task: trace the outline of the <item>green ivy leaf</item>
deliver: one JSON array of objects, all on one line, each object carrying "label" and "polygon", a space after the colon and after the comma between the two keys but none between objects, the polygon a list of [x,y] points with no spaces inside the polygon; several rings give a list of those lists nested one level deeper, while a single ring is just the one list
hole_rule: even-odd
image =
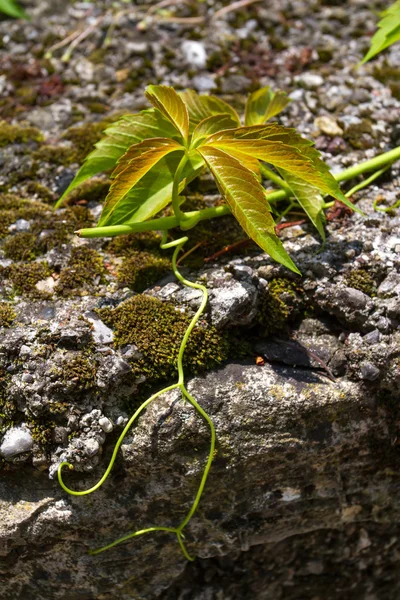
[{"label": "green ivy leaf", "polygon": [[371,39],[370,48],[368,52],[360,63],[363,64],[388,47],[400,40],[400,0],[398,0],[387,9],[387,10],[383,12],[383,17],[378,24],[378,30]]},{"label": "green ivy leaf", "polygon": [[187,140],[189,135],[189,115],[185,104],[179,95],[172,87],[157,85],[149,85],[144,93],[148,99],[173,125],[180,134],[184,140]]},{"label": "green ivy leaf", "polygon": [[245,125],[248,126],[263,124],[264,123],[281,112],[291,101],[285,92],[278,90],[275,92],[270,89],[270,87],[264,87],[250,94],[246,102],[245,115]]},{"label": "green ivy leaf", "polygon": [[[159,161],[147,174],[143,176],[124,198],[120,201],[111,214],[101,216],[101,226],[106,226],[122,224],[130,224],[145,221],[163,210],[171,201],[174,174],[181,159],[181,154],[177,152],[172,152]],[[185,166],[179,188],[180,193],[187,184],[199,175],[204,168],[204,161],[196,152],[197,156],[191,157]]]},{"label": "green ivy leaf", "polygon": [[0,0],[0,12],[12,17],[17,18],[29,19],[29,17],[25,11],[19,5],[15,0]]},{"label": "green ivy leaf", "polygon": [[289,171],[292,176],[304,181],[326,194],[331,195],[354,210],[362,214],[360,210],[351,203],[341,191],[338,184],[330,172],[328,167],[320,158],[319,152],[312,147],[312,142],[303,138],[293,130],[275,124],[239,128],[235,130],[218,133],[211,136],[206,140],[207,145],[219,148],[241,160],[241,155],[248,156],[271,164],[277,168]]},{"label": "green ivy leaf", "polygon": [[199,95],[193,90],[187,90],[179,93],[187,108],[189,116],[189,125],[190,133],[192,133],[196,125],[208,117],[219,114],[229,114],[235,123],[235,127],[240,126],[240,120],[238,115],[232,107],[221,99],[212,95],[208,96],[204,95]]},{"label": "green ivy leaf", "polygon": [[288,184],[299,203],[317,229],[323,240],[325,240],[324,224],[325,220],[324,207],[325,203],[322,196],[317,188],[302,180],[292,175],[292,173],[283,169],[277,169],[280,174]]},{"label": "green ivy leaf", "polygon": [[114,180],[109,191],[98,226],[103,226],[107,221],[109,217],[116,209],[121,201],[135,185],[145,175],[163,158],[169,153],[179,151],[184,152],[184,148],[177,141],[166,138],[156,138],[145,140],[131,147],[121,158],[113,174]]},{"label": "green ivy leaf", "polygon": [[194,129],[191,142],[191,148],[195,148],[202,140],[213,134],[222,130],[235,129],[237,124],[230,114],[218,114],[206,118],[199,123]]},{"label": "green ivy leaf", "polygon": [[100,173],[114,168],[118,160],[127,150],[131,146],[148,138],[163,137],[177,137],[177,131],[166,118],[153,108],[137,114],[124,116],[105,130],[105,136],[95,145],[95,149],[86,158],[84,163],[71,183],[56,204],[56,209],[62,204],[66,196],[86,180]]},{"label": "green ivy leaf", "polygon": [[298,274],[299,271],[285,250],[275,231],[275,225],[266,196],[265,191],[252,172],[240,163],[237,159],[218,148],[205,145],[200,147],[198,151],[204,159],[211,171],[223,196],[226,200],[233,214],[247,234],[266,252],[275,260]]}]

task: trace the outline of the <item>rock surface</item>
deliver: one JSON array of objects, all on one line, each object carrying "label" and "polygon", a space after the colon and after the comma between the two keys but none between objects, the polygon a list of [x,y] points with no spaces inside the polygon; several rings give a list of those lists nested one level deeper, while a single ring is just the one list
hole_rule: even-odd
[{"label": "rock surface", "polygon": [[[252,245],[212,258],[225,246],[241,242],[243,234],[230,216],[191,231],[191,244],[202,243],[181,265],[186,277],[207,282],[210,304],[187,352],[188,388],[215,422],[218,449],[198,512],[185,530],[188,549],[199,558],[187,564],[173,535],[159,532],[130,541],[96,557],[87,552],[135,530],[157,525],[176,527],[193,503],[209,448],[210,434],[204,422],[174,390],[154,401],[126,437],[108,481],[95,494],[79,497],[68,496],[57,483],[56,472],[60,461],[71,461],[75,470],[64,473],[67,484],[81,491],[93,486],[104,473],[119,435],[142,399],[172,380],[182,327],[198,305],[199,294],[176,283],[155,234],[125,240],[78,240],[72,232],[95,223],[108,187],[107,176],[97,178],[55,213],[52,207],[105,127],[120,114],[144,109],[143,87],[156,82],[218,94],[243,111],[247,91],[266,84],[290,92],[292,102],[278,120],[311,138],[335,172],[399,144],[398,45],[367,65],[354,70],[367,46],[377,18],[370,1],[356,0],[344,3],[297,1],[254,5],[210,21],[222,3],[177,3],[158,11],[146,4],[120,9],[112,2],[62,4],[42,1],[28,7],[32,22],[1,21],[0,63],[0,267],[0,598],[10,600],[397,600],[400,595],[399,542],[400,260],[399,212],[390,208],[398,200],[399,165],[353,197],[366,216],[330,211],[324,247],[309,223],[282,230],[282,240],[304,276],[295,278]],[[206,176],[187,193],[193,206],[211,205],[220,199]],[[72,32],[92,28],[66,59],[64,48],[49,49]]]}]

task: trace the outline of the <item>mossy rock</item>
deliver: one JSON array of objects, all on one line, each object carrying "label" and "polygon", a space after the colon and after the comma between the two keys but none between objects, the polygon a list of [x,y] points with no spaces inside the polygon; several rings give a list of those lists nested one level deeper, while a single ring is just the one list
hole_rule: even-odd
[{"label": "mossy rock", "polygon": [[20,295],[25,295],[31,298],[44,298],[49,295],[37,289],[36,284],[40,281],[45,279],[51,275],[51,270],[46,262],[34,262],[32,263],[17,263],[5,268],[0,268],[0,276],[10,280],[16,293]]},{"label": "mossy rock", "polygon": [[376,295],[376,284],[373,277],[367,270],[363,269],[354,269],[345,275],[345,281],[347,286],[360,291],[370,296]]},{"label": "mossy rock", "polygon": [[[124,302],[115,309],[106,308],[97,310],[100,317],[108,326],[114,329],[115,340],[116,346],[123,346],[129,344],[135,344],[144,357],[132,364],[133,370],[138,377],[144,374],[149,382],[169,379],[175,376],[177,372],[177,359],[181,342],[191,319],[188,314],[177,309],[174,305],[146,295],[138,295]],[[229,342],[227,336],[203,321],[196,326],[189,337],[183,360],[187,373],[195,373],[218,366],[223,361],[227,359],[229,352]]]},{"label": "mossy rock", "polygon": [[283,329],[298,311],[299,305],[303,291],[297,282],[287,278],[273,278],[268,283],[268,288],[261,300],[258,315],[258,320],[265,328],[265,335],[273,334]]},{"label": "mossy rock", "polygon": [[30,261],[35,259],[38,254],[37,239],[34,234],[26,232],[19,232],[14,235],[9,237],[4,243],[2,248],[6,257],[15,261]]},{"label": "mossy rock", "polygon": [[63,366],[62,373],[62,377],[65,382],[75,384],[76,388],[80,390],[87,390],[93,388],[96,383],[96,378],[97,370],[94,361],[82,353],[76,353],[76,356],[66,362]]},{"label": "mossy rock", "polygon": [[103,280],[105,272],[103,261],[99,254],[94,250],[86,246],[72,248],[70,259],[67,265],[61,272],[58,284],[56,289],[57,295],[65,297],[75,296],[94,291],[96,283]]},{"label": "mossy rock", "polygon": [[171,263],[169,259],[155,256],[147,252],[135,252],[125,258],[122,265],[118,270],[117,275],[118,281],[122,284],[130,287],[137,292],[142,292],[166,274],[171,270]]},{"label": "mossy rock", "polygon": [[[10,304],[4,302],[0,302],[0,327],[10,327],[15,319],[16,318],[16,314],[14,310]],[[0,387],[1,385],[1,371],[0,373]]]},{"label": "mossy rock", "polygon": [[42,135],[38,129],[34,127],[17,125],[12,125],[5,121],[0,121],[0,147],[4,147],[10,144],[19,143],[26,143],[30,141],[39,142],[43,139]]}]

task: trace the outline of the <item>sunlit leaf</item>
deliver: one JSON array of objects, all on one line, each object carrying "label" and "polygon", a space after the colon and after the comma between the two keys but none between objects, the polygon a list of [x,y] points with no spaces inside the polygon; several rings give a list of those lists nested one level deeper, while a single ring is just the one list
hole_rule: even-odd
[{"label": "sunlit leaf", "polygon": [[309,140],[303,138],[293,130],[274,124],[268,125],[246,127],[215,134],[206,139],[207,145],[221,149],[238,157],[238,153],[269,163],[279,169],[284,169],[288,171],[294,176],[310,184],[326,194],[330,194],[357,212],[361,212],[342,193],[338,184],[330,172],[328,167],[320,158],[320,154],[312,145]]},{"label": "sunlit leaf", "polygon": [[306,182],[292,175],[292,173],[284,169],[277,169],[280,174],[288,184],[299,203],[317,229],[323,240],[325,240],[324,224],[325,220],[324,207],[325,203],[321,194],[317,188]]},{"label": "sunlit leaf", "polygon": [[201,141],[212,134],[222,130],[233,129],[237,127],[237,123],[233,120],[231,115],[227,114],[218,114],[206,118],[197,125],[193,132],[191,143],[192,148],[196,147]]},{"label": "sunlit leaf", "polygon": [[290,100],[285,92],[278,90],[275,92],[270,89],[270,87],[264,87],[250,94],[246,103],[245,116],[245,125],[248,126],[262,124],[278,114],[290,103]]},{"label": "sunlit leaf", "polygon": [[115,170],[115,178],[110,188],[98,226],[102,226],[116,209],[121,201],[142,177],[148,173],[152,168],[156,164],[169,153],[179,151],[183,152],[185,150],[177,141],[166,138],[157,138],[146,140],[135,145],[128,150],[126,154],[122,156]]},{"label": "sunlit leaf", "polygon": [[105,131],[105,136],[95,145],[95,149],[86,158],[84,163],[71,183],[56,204],[56,208],[61,205],[67,195],[86,180],[100,173],[114,168],[118,160],[126,151],[129,147],[148,138],[163,137],[177,137],[178,133],[169,121],[160,113],[153,108],[134,115],[126,115],[110,126]]},{"label": "sunlit leaf", "polygon": [[229,114],[235,123],[236,127],[240,126],[240,119],[234,108],[219,98],[212,95],[209,96],[197,94],[194,90],[188,90],[178,93],[187,107],[189,115],[189,122],[190,133],[192,133],[196,125],[208,117],[219,114]]},{"label": "sunlit leaf", "polygon": [[172,87],[157,85],[149,85],[146,90],[145,94],[149,101],[170,121],[181,135],[184,140],[188,140],[189,130],[189,115],[185,104],[179,95]]},{"label": "sunlit leaf", "polygon": [[198,149],[213,174],[221,193],[228,203],[232,213],[249,236],[266,252],[275,260],[295,272],[299,273],[297,268],[285,250],[275,231],[275,224],[270,211],[270,207],[266,199],[265,191],[252,172],[245,167],[236,159],[220,149],[205,145]]},{"label": "sunlit leaf", "polygon": [[378,30],[371,39],[370,48],[368,52],[362,60],[361,64],[366,62],[382,51],[396,42],[400,40],[400,0],[398,0],[386,10],[383,13],[383,17],[378,24]]},{"label": "sunlit leaf", "polygon": [[15,0],[0,0],[0,12],[12,17],[17,18],[22,18],[27,19],[29,18],[26,12],[19,5]]},{"label": "sunlit leaf", "polygon": [[[143,176],[125,197],[120,201],[111,214],[102,216],[101,224],[105,226],[120,224],[129,224],[146,220],[157,214],[167,206],[171,200],[174,174],[181,159],[181,153],[173,152],[160,160],[147,174]],[[204,161],[197,153],[186,163],[178,191],[182,191],[187,184],[199,175],[204,168]]]}]

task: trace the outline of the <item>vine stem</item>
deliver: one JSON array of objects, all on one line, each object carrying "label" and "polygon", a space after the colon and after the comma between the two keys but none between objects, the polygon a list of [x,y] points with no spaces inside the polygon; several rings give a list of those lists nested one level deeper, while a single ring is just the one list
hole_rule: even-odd
[{"label": "vine stem", "polygon": [[167,232],[164,232],[161,247],[163,249],[175,248],[172,259],[172,268],[175,275],[181,283],[192,288],[202,290],[202,300],[185,333],[180,346],[177,362],[178,374],[178,382],[163,389],[154,394],[141,405],[130,419],[118,439],[113,452],[108,466],[104,474],[96,484],[87,490],[75,491],[65,485],[62,476],[62,470],[66,466],[73,470],[73,464],[63,461],[58,468],[58,480],[63,490],[74,496],[81,496],[89,494],[97,490],[107,479],[114,464],[119,449],[126,435],[135,421],[147,406],[163,394],[174,389],[179,389],[183,397],[187,399],[194,408],[208,424],[211,436],[209,454],[198,489],[197,493],[189,511],[178,527],[172,527],[156,526],[136,531],[119,538],[113,542],[95,550],[89,552],[93,555],[98,554],[132,538],[151,532],[161,531],[175,533],[180,547],[187,560],[193,561],[195,559],[187,551],[184,541],[183,529],[187,526],[197,509],[205,486],[214,456],[216,436],[214,424],[209,416],[189,392],[185,385],[184,378],[183,359],[186,346],[190,335],[204,311],[208,300],[208,293],[206,287],[200,284],[192,282],[183,277],[177,267],[177,257],[182,247],[189,240],[186,236],[171,242],[166,241]]},{"label": "vine stem", "polygon": [[[195,226],[198,222],[224,216],[230,214],[229,206],[225,205],[185,213],[180,210],[177,199],[176,202],[178,211],[174,216],[155,219],[128,225],[118,225],[101,227],[87,228],[74,232],[84,238],[111,237],[120,235],[153,230],[157,230],[162,231],[174,228],[179,226],[183,229],[188,229]],[[375,171],[379,172],[383,169],[388,168],[396,161],[400,159],[400,146],[394,149],[351,167],[333,175],[337,182],[342,182],[371,171]],[[268,202],[272,204],[286,199],[292,194],[285,190],[281,189],[267,195]],[[366,186],[368,180],[358,185]]]}]

